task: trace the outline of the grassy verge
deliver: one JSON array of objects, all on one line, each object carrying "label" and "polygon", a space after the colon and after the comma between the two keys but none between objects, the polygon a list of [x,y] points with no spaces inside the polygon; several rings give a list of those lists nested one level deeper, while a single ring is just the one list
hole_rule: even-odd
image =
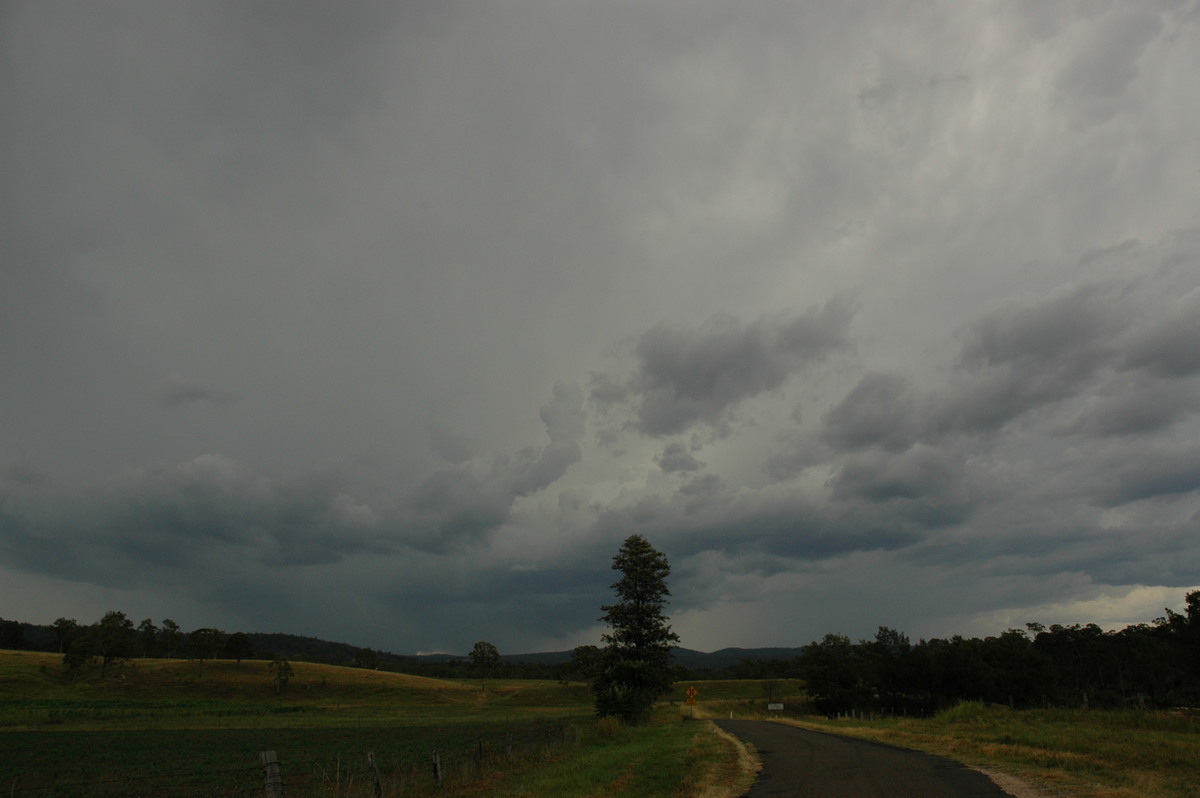
[{"label": "grassy verge", "polygon": [[551,795],[561,798],[583,798],[587,796],[620,796],[624,798],[669,798],[673,796],[693,796],[697,798],[725,798],[742,794],[753,782],[753,774],[744,759],[744,749],[736,741],[718,732],[711,723],[682,721],[672,712],[660,712],[652,724],[629,728],[602,722],[595,727],[593,737],[568,757],[527,769],[490,786],[485,794],[499,798],[535,798]]},{"label": "grassy verge", "polygon": [[1048,790],[1084,798],[1193,797],[1200,795],[1200,719],[1194,716],[1168,713],[1065,710],[1012,710],[994,706],[964,704],[930,719],[830,720],[811,718],[784,721],[811,728],[903,746],[942,755],[972,766],[1013,774]]}]

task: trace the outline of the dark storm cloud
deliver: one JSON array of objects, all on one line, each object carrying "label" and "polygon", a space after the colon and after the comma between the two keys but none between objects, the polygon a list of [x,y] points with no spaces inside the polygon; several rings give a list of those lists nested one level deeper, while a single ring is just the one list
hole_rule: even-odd
[{"label": "dark storm cloud", "polygon": [[1121,108],[1118,100],[1138,75],[1138,61],[1144,50],[1161,33],[1162,23],[1159,9],[1135,4],[1119,8],[1119,12],[1103,17],[1086,47],[1080,49],[1059,75],[1059,87],[1089,123],[1094,124],[1108,119]]},{"label": "dark storm cloud", "polygon": [[[1111,584],[1162,584],[1178,588],[1181,594],[1197,582],[1196,575],[1200,570],[1200,554],[1196,550],[1194,542],[1200,534],[1200,516],[1193,515],[1185,523],[1151,525],[1130,535],[1126,541],[1111,541],[1096,535],[1087,549],[1077,552],[1073,562],[1063,562],[1063,571],[1073,566],[1092,574],[1095,581]],[[1156,608],[1155,618],[1162,612]]]},{"label": "dark storm cloud", "polygon": [[611,599],[610,586],[614,578],[605,553],[598,553],[590,560],[573,552],[567,561],[527,570],[485,563],[477,565],[468,573],[462,572],[461,563],[454,561],[435,561],[422,564],[424,571],[444,574],[435,579],[417,577],[392,581],[378,592],[377,600],[381,607],[418,607],[422,626],[443,631],[433,634],[423,632],[425,639],[436,639],[438,635],[461,628],[467,618],[476,636],[452,650],[460,655],[470,650],[471,640],[486,639],[498,646],[503,655],[539,650],[527,641],[568,636],[583,624],[591,623],[600,614],[599,607]]},{"label": "dark storm cloud", "polygon": [[1123,380],[1115,379],[1105,392],[1086,404],[1076,419],[1065,428],[1067,432],[1094,437],[1109,437],[1147,434],[1167,428],[1200,410],[1200,389],[1192,382],[1155,380],[1139,374]]},{"label": "dark storm cloud", "polygon": [[[925,421],[933,432],[989,432],[1040,406],[1098,390],[1127,395],[1106,407],[1097,408],[1080,429],[1106,435],[1125,429],[1157,430],[1182,417],[1197,399],[1195,384],[1180,383],[1169,379],[1192,374],[1200,362],[1189,334],[1199,329],[1194,315],[1198,298],[1194,289],[1181,297],[1172,295],[1173,282],[1153,285],[1135,279],[1083,285],[1049,299],[1013,306],[989,315],[970,327],[961,356],[958,382],[934,403],[940,407]],[[1131,391],[1151,398],[1135,414],[1129,406]]]},{"label": "dark storm cloud", "polygon": [[561,477],[568,467],[580,459],[578,442],[552,442],[540,451],[525,450],[514,457],[495,457],[486,466],[474,461],[449,469],[439,470],[425,478],[409,496],[401,513],[404,540],[411,545],[437,551],[484,542],[491,533],[511,520],[512,505],[516,499],[540,490]]},{"label": "dark storm cloud", "polygon": [[809,468],[827,462],[833,455],[831,448],[817,434],[811,434],[795,429],[781,431],[776,437],[777,451],[768,457],[763,466],[764,473],[779,481],[785,481],[795,478]]},{"label": "dark storm cloud", "polygon": [[719,497],[723,486],[720,476],[713,474],[694,477],[679,488],[679,495],[686,497],[698,497],[704,501],[708,501],[712,497]]},{"label": "dark storm cloud", "polygon": [[0,483],[7,483],[16,488],[38,488],[47,487],[53,484],[53,479],[35,466],[24,452],[19,452],[17,457],[8,462],[0,463]]},{"label": "dark storm cloud", "polygon": [[170,408],[181,407],[193,404],[223,405],[236,401],[239,397],[233,392],[187,380],[177,374],[171,374],[160,383],[157,394],[158,401],[162,406]]},{"label": "dark storm cloud", "polygon": [[532,649],[590,642],[620,539],[640,531],[671,555],[680,620],[708,645],[771,644],[845,619],[865,631],[915,620],[935,634],[964,632],[945,618],[1118,589],[1095,580],[1194,580],[1199,492],[1193,466],[1200,417],[1200,233],[1195,229],[1200,15],[1180,3],[860,4],[728,3],[577,4],[538,0],[491,4],[414,0],[394,4],[224,1],[170,5],[136,2],[8,4],[0,33],[0,602],[34,621],[105,605],[194,611],[197,624],[329,634],[379,648],[464,650],[495,632]]},{"label": "dark storm cloud", "polygon": [[630,389],[618,376],[605,372],[592,372],[589,381],[589,395],[590,399],[604,407],[626,401],[630,393]]},{"label": "dark storm cloud", "polygon": [[472,457],[472,446],[464,437],[435,419],[428,424],[427,431],[433,451],[440,457],[453,464],[461,464]]},{"label": "dark storm cloud", "polygon": [[[1179,296],[1165,297],[1155,313],[1132,330],[1120,365],[1124,368],[1143,370],[1155,377],[1186,377],[1200,374],[1200,313],[1200,289],[1194,289]],[[1191,267],[1196,268],[1196,258],[1194,254],[1190,260]]]},{"label": "dark storm cloud", "polygon": [[1027,304],[1015,304],[984,317],[968,327],[961,357],[962,365],[970,369],[1014,363],[1033,370],[1066,368],[1068,376],[1089,370],[1105,355],[1109,336],[1120,328],[1120,321],[1113,316],[1114,286],[1087,285],[1057,296]]},{"label": "dark storm cloud", "polygon": [[953,493],[963,466],[949,457],[947,453],[924,447],[915,447],[901,454],[879,453],[858,456],[845,462],[830,481],[831,495],[836,500],[860,498],[872,503],[884,503],[894,499],[920,500],[929,497],[942,497]]},{"label": "dark storm cloud", "polygon": [[437,471],[424,479],[407,499],[405,505],[408,516],[405,526],[415,532],[411,539],[420,547],[436,550],[481,540],[509,520],[513,495],[505,477],[507,462],[501,460],[489,474],[480,475],[473,473],[469,463],[456,468]]},{"label": "dark storm cloud", "polygon": [[512,504],[517,499],[543,489],[558,480],[570,466],[581,459],[581,440],[585,432],[586,416],[582,391],[577,385],[555,384],[552,398],[538,413],[551,440],[540,451],[527,446],[514,457],[497,456],[485,465],[473,460],[434,472],[424,479],[406,501],[401,514],[406,542],[417,547],[439,550],[484,541],[487,536],[510,520]]},{"label": "dark storm cloud", "polygon": [[49,496],[13,496],[0,504],[8,508],[0,519],[0,545],[10,561],[29,571],[106,584],[118,584],[126,573],[136,582],[161,580],[166,572],[209,567],[230,555],[265,567],[329,565],[363,552],[386,553],[405,546],[437,552],[479,542],[511,519],[511,503],[556,481],[580,456],[579,440],[584,432],[583,392],[576,386],[560,384],[540,414],[551,440],[541,449],[527,448],[514,457],[494,457],[486,469],[472,463],[431,473],[400,505],[377,510],[352,496],[343,466],[282,478],[267,477],[223,455],[203,455],[173,467],[142,468],[116,475],[66,503]]},{"label": "dark storm cloud", "polygon": [[592,399],[604,405],[630,398],[635,402],[636,429],[649,437],[677,434],[700,422],[719,428],[729,422],[731,412],[743,400],[780,388],[791,376],[849,346],[849,325],[855,310],[849,298],[842,295],[789,320],[778,317],[764,317],[745,326],[729,315],[714,316],[697,329],[685,330],[659,325],[644,333],[637,341],[634,352],[638,362],[636,372],[622,385],[609,375],[593,378]]},{"label": "dark storm cloud", "polygon": [[1132,502],[1167,497],[1175,497],[1200,491],[1200,445],[1175,446],[1158,451],[1139,451],[1127,461],[1113,463],[1115,474],[1111,481],[1096,499],[1101,505],[1111,507],[1124,505]]},{"label": "dark storm cloud", "polygon": [[[1185,233],[1151,249],[1134,242],[1106,250],[1094,259],[1127,268],[1147,261],[1160,263],[1160,280],[1118,277],[1068,285],[1045,296],[1014,300],[962,326],[959,352],[939,378],[930,380],[899,372],[868,372],[823,415],[817,442],[797,430],[767,471],[781,480],[818,465],[829,470],[828,498],[858,513],[879,511],[905,520],[912,535],[899,556],[923,563],[967,563],[991,575],[1054,574],[1077,569],[1112,583],[1162,584],[1164,579],[1195,581],[1165,555],[1196,530],[1197,514],[1187,508],[1200,490],[1196,446],[1163,441],[1175,429],[1187,440],[1200,402],[1200,383],[1195,377],[1195,250]],[[1079,504],[1080,499],[1099,509],[1115,508],[1119,515],[1108,517]]]},{"label": "dark storm cloud", "polygon": [[204,566],[216,551],[236,551],[237,556],[267,566],[333,563],[352,553],[380,548],[374,540],[378,516],[342,491],[344,479],[335,471],[310,474],[288,479],[267,479],[242,465],[219,455],[204,455],[174,467],[139,469],[118,475],[68,503],[45,506],[38,502],[23,502],[24,512],[7,514],[0,525],[0,539],[11,560],[32,571],[108,584],[159,580],[165,572]]},{"label": "dark storm cloud", "polygon": [[1008,307],[982,318],[967,329],[958,370],[958,378],[926,421],[933,433],[991,433],[1033,408],[1071,396],[1104,365],[1114,359],[1112,338],[1126,327],[1115,301],[1120,285],[1087,285],[1044,300]]},{"label": "dark storm cloud", "polygon": [[1101,528],[1092,520],[1080,514],[1048,511],[1039,515],[1035,523],[1020,522],[1007,524],[1003,535],[993,533],[998,525],[1017,520],[1002,518],[1009,510],[999,504],[977,519],[973,528],[945,536],[933,536],[901,553],[904,560],[954,568],[970,567],[982,577],[1018,576],[1039,579],[1064,579],[1073,574],[1086,574],[1100,584],[1155,584],[1188,586],[1195,582],[1196,569],[1200,566],[1200,553],[1192,542],[1200,532],[1200,512],[1172,521],[1148,521],[1131,527]]},{"label": "dark storm cloud", "polygon": [[[266,180],[286,181],[296,159],[342,134],[348,121],[384,89],[378,38],[399,21],[400,11],[377,13],[363,6],[354,13],[334,12],[318,3],[258,5],[223,3],[180,6],[160,15],[134,4],[111,8],[80,25],[78,7],[63,6],[41,13],[19,7],[6,22],[6,51],[19,67],[4,70],[12,78],[0,94],[6,110],[6,172],[22,232],[42,251],[87,251],[101,242],[115,245],[134,231],[154,241],[185,234],[205,218],[195,214],[197,199],[208,196],[237,204],[258,192]],[[44,241],[55,234],[56,247],[47,248]]]},{"label": "dark storm cloud", "polygon": [[874,445],[893,450],[903,450],[911,446],[919,432],[913,428],[918,395],[911,379],[901,375],[882,373],[871,373],[863,377],[858,383],[824,418],[824,437],[829,444],[841,450],[851,450]]},{"label": "dark storm cloud", "polygon": [[587,415],[583,405],[583,394],[580,388],[575,384],[556,383],[551,400],[539,410],[539,418],[545,424],[548,435],[552,443],[577,443],[584,435]]},{"label": "dark storm cloud", "polygon": [[695,458],[682,443],[674,442],[667,446],[656,459],[663,472],[670,473],[697,471],[705,467],[704,463]]},{"label": "dark storm cloud", "polygon": [[763,555],[795,561],[818,561],[859,552],[902,549],[921,540],[930,528],[961,521],[966,514],[960,502],[925,498],[894,501],[881,513],[872,502],[853,497],[834,503],[784,490],[727,489],[716,474],[693,478],[670,497],[648,497],[632,503],[603,509],[596,519],[596,532],[608,538],[635,532],[662,543],[668,551],[683,556],[716,551],[738,556]]},{"label": "dark storm cloud", "polygon": [[1073,407],[1074,419],[1059,426],[1058,431],[1102,437],[1154,432],[1183,420],[1200,408],[1200,387],[1190,378],[1200,366],[1197,322],[1200,291],[1186,291],[1180,296],[1163,295],[1170,285],[1152,285],[1136,280],[1112,280],[1067,288],[1054,295],[1010,304],[965,326],[959,358],[944,381],[925,389],[905,374],[868,372],[823,418],[822,441],[842,452],[872,447],[901,452],[919,441],[935,445],[951,436],[992,436],[1009,424],[1042,408]]}]

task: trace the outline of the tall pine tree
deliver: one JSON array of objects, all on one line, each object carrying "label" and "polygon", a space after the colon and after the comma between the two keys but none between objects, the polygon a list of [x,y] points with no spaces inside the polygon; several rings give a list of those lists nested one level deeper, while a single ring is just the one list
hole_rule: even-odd
[{"label": "tall pine tree", "polygon": [[603,671],[596,681],[596,710],[600,716],[617,716],[628,723],[639,723],[647,717],[655,701],[669,690],[672,683],[671,648],[680,639],[671,629],[664,611],[670,593],[666,581],[670,568],[667,558],[640,535],[632,535],[626,539],[614,559],[612,569],[622,572],[622,578],[612,586],[619,601],[602,607],[609,630],[602,638],[606,645],[602,657]]}]

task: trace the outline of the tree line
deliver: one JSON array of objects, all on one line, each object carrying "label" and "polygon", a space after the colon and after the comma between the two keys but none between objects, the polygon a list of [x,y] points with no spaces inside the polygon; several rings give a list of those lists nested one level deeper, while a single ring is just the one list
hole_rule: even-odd
[{"label": "tree line", "polygon": [[1095,624],[1045,625],[1034,623],[982,639],[957,636],[911,642],[903,632],[880,626],[873,639],[853,643],[845,635],[829,634],[805,647],[803,653],[789,660],[744,661],[725,674],[737,678],[803,678],[815,709],[832,716],[853,711],[918,715],[930,715],[963,701],[981,701],[1025,708],[1060,706],[1108,708],[1200,707],[1200,591],[1188,592],[1183,614],[1168,609],[1163,617],[1116,631],[1105,631]]},{"label": "tree line", "polygon": [[[588,682],[599,714],[639,723],[673,682],[686,678],[803,679],[815,710],[832,715],[851,711],[926,715],[971,699],[1019,708],[1058,706],[1139,707],[1200,706],[1200,591],[1187,593],[1183,614],[1166,608],[1164,616],[1117,631],[1105,631],[1095,624],[1050,625],[1034,623],[987,638],[922,639],[915,644],[901,631],[880,626],[873,639],[852,642],[848,636],[829,633],[790,659],[748,659],[720,671],[690,671],[673,663],[671,651],[677,641],[666,616],[668,562],[643,537],[635,535],[625,541],[612,564],[623,576],[613,586],[618,601],[602,607],[608,630],[602,637],[603,646],[578,646],[565,663],[504,662],[493,644],[480,640],[467,659],[425,660],[290,635],[249,635],[202,627],[185,634],[170,618],[157,625],[145,618],[137,627],[122,611],[111,611],[87,627],[61,617],[47,628],[0,620],[0,648],[46,648],[47,636],[69,672],[98,661],[102,673],[115,660],[137,657],[185,657],[201,661],[221,657],[238,661],[255,657],[254,637],[273,643],[285,640],[315,653],[268,654],[282,686],[286,684],[287,658],[445,678],[491,677],[578,680]],[[43,645],[26,639],[25,631],[37,632]]]},{"label": "tree line", "polygon": [[481,675],[497,678],[566,679],[572,668],[566,663],[502,662],[494,646],[482,640],[467,657],[421,658],[292,634],[227,632],[208,626],[185,632],[172,618],[156,623],[148,617],[135,626],[125,612],[113,610],[89,625],[70,618],[59,618],[49,626],[0,619],[0,649],[43,651],[62,654],[64,666],[71,672],[96,662],[104,671],[115,661],[144,658],[181,658],[203,660],[218,658],[238,660],[259,658],[270,660],[281,653],[288,659],[443,678],[469,678]]},{"label": "tree line", "polygon": [[665,556],[637,534],[626,539],[611,565],[623,575],[613,586],[618,601],[602,608],[609,631],[601,637],[606,646],[579,646],[568,661],[555,663],[504,662],[491,642],[478,641],[466,659],[427,660],[290,635],[229,634],[208,626],[184,633],[171,618],[156,624],[148,617],[137,625],[122,611],[112,610],[91,625],[81,625],[75,619],[60,618],[47,627],[0,620],[0,648],[55,650],[63,656],[63,666],[72,675],[97,662],[102,676],[113,662],[136,658],[186,658],[202,662],[220,657],[239,661],[255,657],[254,638],[290,647],[290,654],[277,647],[268,657],[280,691],[291,675],[290,660],[306,660],[444,678],[525,678],[587,681],[593,693],[598,715],[614,715],[631,724],[644,720],[655,702],[682,673],[672,662],[671,648],[678,641],[663,612],[669,592],[665,581],[670,569]]},{"label": "tree line", "polygon": [[[185,633],[172,619],[164,619],[159,626],[148,617],[136,625],[123,611],[111,610],[93,624],[80,624],[74,619],[60,617],[47,627],[37,627],[6,620],[1,624],[0,647],[22,649],[47,648],[45,637],[38,632],[47,632],[51,639],[50,649],[62,654],[64,667],[72,673],[98,661],[103,674],[114,661],[138,658],[167,658],[184,657],[201,661],[222,657],[239,661],[254,657],[254,646],[249,636],[240,632],[229,634],[214,628],[203,627]],[[41,640],[30,641],[26,629]]]}]

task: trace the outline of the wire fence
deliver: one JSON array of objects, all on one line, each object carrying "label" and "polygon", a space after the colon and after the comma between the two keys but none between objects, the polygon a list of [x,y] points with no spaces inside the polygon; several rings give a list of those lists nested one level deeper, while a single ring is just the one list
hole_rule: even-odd
[{"label": "wire fence", "polygon": [[[187,750],[175,750],[165,740],[162,750],[145,750],[142,767],[122,769],[118,774],[99,765],[92,774],[21,771],[17,768],[0,783],[0,794],[16,798],[42,798],[46,796],[71,796],[75,798],[120,798],[155,795],[189,798],[207,796],[290,798],[333,796],[340,798],[417,798],[448,794],[493,775],[558,756],[578,747],[586,732],[584,720],[520,725],[471,732],[431,735],[424,744],[410,739],[394,748],[382,733],[377,745],[365,744],[361,737],[354,745],[305,754],[293,753],[283,746],[270,751],[277,766],[277,780],[267,762],[267,751],[243,752],[238,761],[223,766],[212,762],[210,757],[190,756]],[[0,765],[0,774],[10,769]]]}]

